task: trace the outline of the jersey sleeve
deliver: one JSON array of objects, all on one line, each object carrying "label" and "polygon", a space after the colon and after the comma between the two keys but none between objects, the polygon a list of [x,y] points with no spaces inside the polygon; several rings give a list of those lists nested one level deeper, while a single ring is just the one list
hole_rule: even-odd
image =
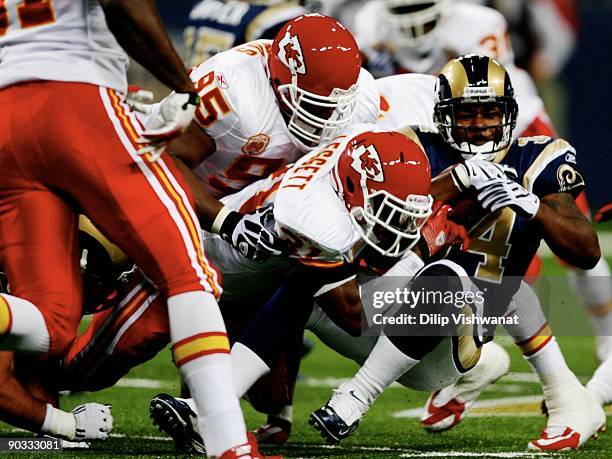
[{"label": "jersey sleeve", "polygon": [[[551,140],[542,148],[524,175],[523,184],[527,189],[540,197],[557,193],[570,193],[575,197],[586,187],[582,172],[577,161],[576,151],[569,143],[562,139]],[[524,141],[529,138],[519,139],[519,142]]]},{"label": "jersey sleeve", "polygon": [[366,70],[362,68],[359,75],[358,84],[359,84],[357,105],[356,110],[355,117],[353,118],[354,122],[361,123],[372,124],[376,123],[380,109],[380,94],[373,76]]}]

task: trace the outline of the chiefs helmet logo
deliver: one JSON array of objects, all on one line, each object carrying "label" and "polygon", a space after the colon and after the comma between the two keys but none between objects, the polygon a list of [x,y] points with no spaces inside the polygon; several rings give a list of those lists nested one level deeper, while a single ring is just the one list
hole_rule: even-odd
[{"label": "chiefs helmet logo", "polygon": [[352,166],[363,178],[375,181],[376,182],[384,182],[384,177],[382,163],[379,154],[373,145],[366,147],[364,145],[360,145],[351,152],[351,156],[353,159]]},{"label": "chiefs helmet logo", "polygon": [[577,171],[569,164],[562,164],[557,170],[557,177],[559,185],[559,192],[566,192],[580,186],[584,186],[585,184],[584,180],[581,174]]},{"label": "chiefs helmet logo", "polygon": [[306,74],[306,68],[302,51],[298,36],[292,36],[288,30],[279,43],[279,47],[278,56],[282,63],[289,68],[292,73]]},{"label": "chiefs helmet logo", "polygon": [[250,137],[242,147],[241,149],[243,153],[250,155],[256,155],[262,153],[266,148],[270,140],[269,136],[265,134],[257,134]]}]

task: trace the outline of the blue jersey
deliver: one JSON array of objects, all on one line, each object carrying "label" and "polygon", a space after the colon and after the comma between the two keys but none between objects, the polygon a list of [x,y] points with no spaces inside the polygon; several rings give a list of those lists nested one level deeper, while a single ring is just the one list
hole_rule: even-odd
[{"label": "blue jersey", "polygon": [[191,11],[184,33],[185,47],[189,56],[187,60],[188,66],[192,67],[199,64],[213,55],[241,44],[263,38],[273,39],[278,31],[286,21],[308,12],[296,3],[284,1],[253,2],[234,0],[202,0],[195,5]]},{"label": "blue jersey", "polygon": [[[509,208],[504,208],[492,213],[483,210],[476,201],[462,199],[456,202],[458,222],[465,226],[470,237],[470,246],[468,251],[451,250],[446,256],[459,264],[478,281],[497,284],[503,282],[512,287],[503,289],[508,293],[517,288],[536,252],[544,235],[535,222],[519,216]],[[577,162],[576,151],[570,144],[560,138],[556,140],[546,136],[516,138],[508,149],[498,153],[493,162],[507,165],[515,169],[518,174],[516,181],[541,198],[554,193],[569,193],[576,197],[584,188],[585,184]],[[445,143],[440,135],[415,128],[406,130],[407,135],[419,141],[428,156],[434,177],[462,160],[459,154]]]}]

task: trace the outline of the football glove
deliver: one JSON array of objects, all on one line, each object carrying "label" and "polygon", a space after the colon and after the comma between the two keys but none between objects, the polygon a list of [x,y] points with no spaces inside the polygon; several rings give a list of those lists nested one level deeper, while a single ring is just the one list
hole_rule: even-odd
[{"label": "football glove", "polygon": [[478,194],[477,199],[483,209],[494,212],[504,207],[509,207],[516,212],[519,216],[529,219],[533,219],[539,210],[540,200],[536,195],[528,191],[518,183],[509,180],[494,182],[487,186]]},{"label": "football glove", "polygon": [[191,93],[172,93],[159,103],[153,106],[144,123],[145,130],[141,133],[141,137],[138,142],[145,145],[138,150],[139,154],[153,154],[153,160],[158,159],[162,154],[167,143],[177,137],[189,126],[200,103],[200,98],[196,92]]},{"label": "football glove", "polygon": [[517,174],[514,168],[504,165],[498,164],[476,157],[467,160],[463,163],[457,165],[451,169],[451,174],[454,184],[460,191],[464,192],[469,190],[474,191],[478,191],[492,182],[497,181],[517,178]]},{"label": "football glove", "polygon": [[70,440],[104,440],[108,439],[109,435],[113,428],[113,417],[111,413],[111,406],[94,403],[85,403],[74,408],[71,413],[75,416],[76,423],[75,438]]},{"label": "football glove", "polygon": [[467,232],[463,226],[449,220],[448,218],[452,213],[452,208],[448,205],[444,204],[440,201],[436,201],[432,208],[432,214],[421,229],[421,237],[418,243],[418,246],[421,252],[421,257],[425,262],[443,248],[452,245],[458,244],[462,245],[464,249],[467,249],[469,242]]},{"label": "football glove", "polygon": [[156,105],[153,104],[154,96],[153,92],[143,89],[139,86],[135,85],[130,85],[128,88],[128,92],[126,98],[126,102],[133,110],[146,115],[151,114]]},{"label": "football glove", "polygon": [[281,240],[271,231],[266,226],[273,221],[273,206],[264,207],[257,209],[250,213],[243,214],[223,208],[215,220],[212,227],[213,232],[218,232],[223,239],[234,247],[244,256],[255,261],[262,262],[272,255],[280,255],[286,252],[285,243]]}]

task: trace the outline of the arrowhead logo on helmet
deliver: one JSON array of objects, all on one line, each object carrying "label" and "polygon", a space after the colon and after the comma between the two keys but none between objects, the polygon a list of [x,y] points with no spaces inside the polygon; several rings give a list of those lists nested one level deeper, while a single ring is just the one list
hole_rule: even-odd
[{"label": "arrowhead logo on helmet", "polygon": [[302,75],[306,75],[306,67],[299,39],[297,35],[292,36],[288,30],[284,36],[280,41],[279,46],[279,51],[278,56],[282,63],[289,68],[292,73],[294,72]]},{"label": "arrowhead logo on helmet", "polygon": [[352,150],[351,155],[353,159],[352,166],[362,177],[362,179],[368,179],[380,183],[384,182],[384,175],[379,153],[372,144],[367,147],[360,145]]}]

